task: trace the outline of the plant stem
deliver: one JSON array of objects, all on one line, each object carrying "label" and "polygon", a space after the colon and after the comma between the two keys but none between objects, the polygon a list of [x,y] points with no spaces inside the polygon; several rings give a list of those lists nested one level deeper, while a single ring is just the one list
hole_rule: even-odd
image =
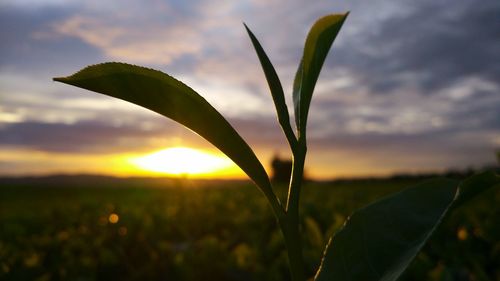
[{"label": "plant stem", "polygon": [[280,225],[284,238],[288,256],[291,278],[292,281],[305,281],[304,265],[302,251],[302,246],[301,239],[299,231],[299,225],[298,221],[292,220],[291,221],[290,216],[286,216],[284,220],[280,221]]},{"label": "plant stem", "polygon": [[298,217],[299,203],[300,194],[303,177],[304,166],[307,149],[304,139],[299,139],[295,150],[293,154],[293,166],[290,184],[288,194],[286,209],[288,215]]},{"label": "plant stem", "polygon": [[299,227],[299,205],[300,191],[302,183],[305,159],[307,149],[304,138],[299,138],[296,148],[293,152],[293,166],[287,201],[286,212],[286,220],[280,224],[284,237],[286,246],[288,251],[288,255],[290,266],[290,272],[292,277],[292,281],[305,281],[304,265],[302,251],[302,242]]}]

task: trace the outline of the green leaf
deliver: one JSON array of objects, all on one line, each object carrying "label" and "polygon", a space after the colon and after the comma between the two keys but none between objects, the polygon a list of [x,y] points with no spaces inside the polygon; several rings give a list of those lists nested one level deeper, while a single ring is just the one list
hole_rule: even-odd
[{"label": "green leaf", "polygon": [[453,180],[441,179],[431,180],[382,199],[354,213],[345,223],[342,229],[337,232],[327,245],[321,265],[314,280],[319,281],[333,280],[338,281],[376,280],[391,281],[396,280],[407,267],[423,246],[440,223],[450,208],[469,200],[479,193],[500,183],[500,178],[489,171],[472,177],[461,183]]},{"label": "green leaf", "polygon": [[268,175],[252,150],[222,115],[203,98],[192,89],[174,78],[162,72],[150,69],[122,63],[105,63],[87,67],[71,76],[63,78],[54,78],[54,80],[118,98],[144,107],[176,121],[197,133],[218,148],[236,163],[262,190],[268,196],[274,196],[270,186]]},{"label": "green leaf", "polygon": [[307,122],[307,118],[310,104],[315,85],[319,76],[323,64],[332,44],[340,30],[345,20],[349,13],[344,14],[337,14],[325,16],[316,21],[309,32],[304,47],[303,56],[296,73],[293,88],[293,96],[295,115],[295,120],[299,136],[304,135]]},{"label": "green leaf", "polygon": [[490,188],[495,187],[500,187],[500,176],[490,171],[488,172],[484,172],[470,177],[463,181],[460,185],[457,195],[453,204],[453,209],[461,206],[481,193]]},{"label": "green leaf", "polygon": [[268,83],[275,106],[277,113],[278,120],[286,136],[292,150],[294,150],[297,141],[290,124],[290,120],[288,109],[285,101],[283,89],[279,78],[271,62],[258,40],[245,23],[244,25],[249,36],[255,49],[264,72]]}]

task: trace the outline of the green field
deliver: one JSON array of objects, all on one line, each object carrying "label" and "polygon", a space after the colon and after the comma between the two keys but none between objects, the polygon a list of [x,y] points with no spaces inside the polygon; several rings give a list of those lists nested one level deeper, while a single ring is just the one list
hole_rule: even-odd
[{"label": "green field", "polygon": [[[260,192],[248,182],[195,182],[184,180],[95,180],[89,181],[72,180],[64,183],[47,181],[18,184],[2,183],[0,187],[0,280],[289,280],[283,241],[269,207]],[[425,249],[416,259],[401,280],[500,280],[500,192],[497,188],[486,193],[446,219]],[[381,180],[326,183],[311,183],[305,186],[301,203],[305,253],[308,275],[313,276],[328,237],[337,230],[352,211],[379,197],[415,183],[415,179]],[[277,192],[284,195],[284,186]]]}]

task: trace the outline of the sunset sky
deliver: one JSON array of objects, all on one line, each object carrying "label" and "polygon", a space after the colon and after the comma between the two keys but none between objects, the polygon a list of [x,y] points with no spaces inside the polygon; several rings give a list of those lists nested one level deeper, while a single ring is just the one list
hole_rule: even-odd
[{"label": "sunset sky", "polygon": [[[495,150],[500,148],[500,0],[417,1],[403,0],[298,1],[272,0],[228,1],[199,0],[195,1],[125,0],[89,1],[49,0],[1,0],[0,8],[0,176],[66,173],[104,174],[124,176],[163,174],[138,163],[153,153],[173,147],[191,148],[205,155],[191,159],[218,158],[218,150],[187,129],[154,113],[128,103],[51,81],[52,77],[69,75],[88,65],[106,61],[120,61],[147,66],[166,72],[189,85],[221,112],[252,147],[266,168],[275,152],[286,158],[290,155],[285,139],[276,121],[274,107],[259,63],[242,23],[246,23],[259,39],[275,66],[283,84],[290,112],[292,83],[308,30],[317,17],[331,13],[351,12],[326,61],[315,91],[309,115],[307,173],[316,178],[347,176],[385,175],[397,172],[423,172],[474,167],[495,163]],[[242,177],[241,171],[227,166],[211,175],[217,177]],[[162,154],[170,162],[180,160]]]}]

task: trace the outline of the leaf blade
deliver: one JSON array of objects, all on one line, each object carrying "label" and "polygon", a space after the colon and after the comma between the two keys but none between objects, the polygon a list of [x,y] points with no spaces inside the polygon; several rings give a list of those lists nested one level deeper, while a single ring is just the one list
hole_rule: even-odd
[{"label": "leaf blade", "polygon": [[453,208],[459,207],[488,189],[500,185],[500,176],[491,171],[487,171],[472,176],[468,178],[461,182],[458,190],[457,195],[453,203]]},{"label": "leaf blade", "polygon": [[267,80],[274,103],[278,118],[278,120],[286,136],[290,146],[292,150],[294,150],[297,142],[295,134],[294,134],[290,124],[290,118],[287,105],[286,104],[283,89],[279,78],[269,58],[258,40],[245,23],[244,25],[246,30],[251,40],[258,57]]},{"label": "leaf blade", "polygon": [[294,79],[293,90],[293,98],[294,104],[295,120],[299,136],[305,134],[306,123],[313,92],[322,67],[328,53],[345,20],[349,13],[339,14],[328,15],[317,20],[313,25],[308,33],[304,47],[303,55]]},{"label": "leaf blade", "polygon": [[[336,233],[330,241],[325,251],[321,266],[315,278],[316,281],[333,280],[351,281],[358,280],[395,280],[423,245],[423,241],[434,229],[435,223],[440,221],[443,214],[453,200],[458,182],[445,180],[439,180],[439,182],[433,181],[410,188],[391,196],[382,199],[352,214],[341,230]],[[439,192],[436,200],[432,202],[431,212],[424,216],[419,216],[419,211],[430,210],[424,207],[427,202],[426,197],[435,192]],[[416,205],[418,211],[410,212],[407,204]],[[436,183],[443,187],[438,190],[433,187]],[[412,227],[412,229],[398,229],[398,226]],[[416,245],[409,250],[405,250],[406,245]],[[407,222],[407,217],[414,218],[412,222]],[[379,225],[369,225],[374,221]],[[414,222],[423,222],[415,226]],[[392,231],[394,236],[387,236]],[[371,237],[368,241],[366,237]],[[398,260],[402,257],[402,261]]]},{"label": "leaf blade", "polygon": [[235,162],[261,189],[267,195],[273,195],[268,177],[262,165],[248,145],[221,114],[216,110],[203,98],[188,86],[163,72],[133,65],[113,62],[89,66],[70,76],[66,77],[54,78],[54,80],[124,100],[151,110],[175,121],[187,127],[207,140],[219,149]]},{"label": "leaf blade", "polygon": [[[500,186],[500,177],[491,172],[486,172],[474,176],[460,183],[454,180],[438,179],[428,181],[384,198],[355,212],[339,231],[331,238],[326,248],[322,262],[315,277],[314,281],[339,280],[346,281],[363,280],[394,281],[401,275],[438,226],[449,210],[458,206],[489,188]],[[377,221],[376,225],[365,225],[370,222]],[[389,237],[383,233],[392,233],[395,237]]]}]

